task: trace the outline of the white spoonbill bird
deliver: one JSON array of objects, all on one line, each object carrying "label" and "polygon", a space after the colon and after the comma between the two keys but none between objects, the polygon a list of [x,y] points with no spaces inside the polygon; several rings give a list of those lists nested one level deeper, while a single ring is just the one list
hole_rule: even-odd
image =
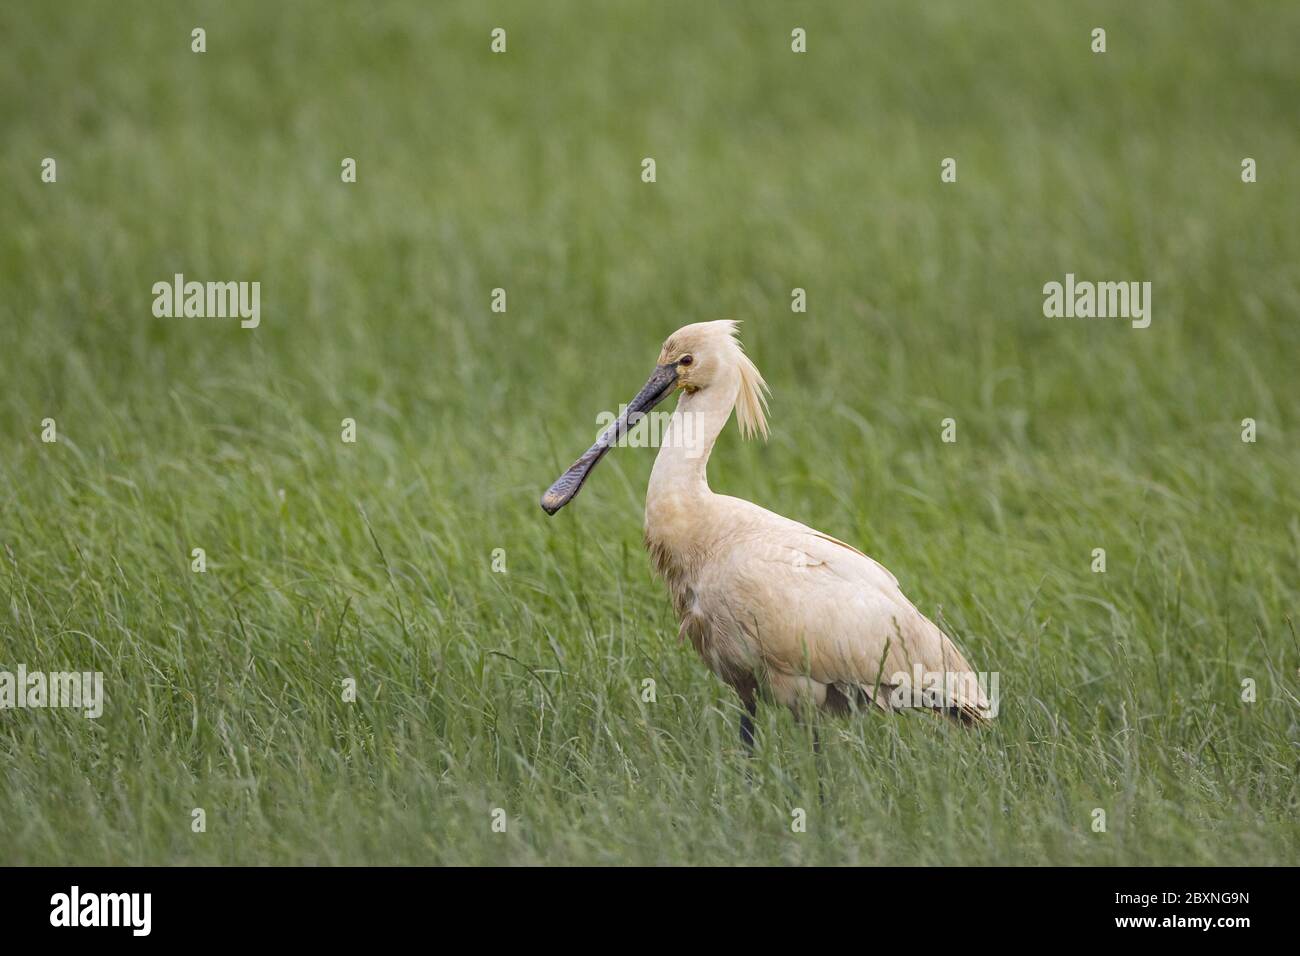
[{"label": "white spoonbill bird", "polygon": [[904,596],[895,577],[880,564],[848,544],[744,500],[711,492],[705,471],[711,450],[734,408],[742,435],[767,434],[765,381],[737,341],[735,321],[688,324],[665,341],[653,374],[621,415],[544,494],[541,507],[552,516],[577,494],[591,470],[636,421],[674,391],[682,391],[653,468],[646,496],[645,543],[657,570],[667,584],[681,630],[714,673],[737,692],[747,712],[741,719],[741,739],[751,747],[756,700],[760,697],[786,705],[798,715],[810,705],[834,713],[847,713],[869,704],[887,710],[913,706],[944,714],[965,723],[981,723],[995,715],[979,682],[955,644]]}]

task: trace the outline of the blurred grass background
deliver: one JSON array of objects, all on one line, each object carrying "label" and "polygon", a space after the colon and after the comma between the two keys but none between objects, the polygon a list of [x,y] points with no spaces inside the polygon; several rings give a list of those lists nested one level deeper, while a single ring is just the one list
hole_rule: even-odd
[{"label": "blurred grass background", "polygon": [[[1296,430],[1300,239],[1297,7],[1265,2],[489,3],[13,3],[0,8],[0,356],[1,669],[102,669],[110,703],[98,722],[64,711],[0,711],[0,863],[1295,863],[1300,852],[1296,608],[1300,555]],[[745,343],[773,388],[771,443],[744,445],[730,428],[712,460],[712,485],[853,542],[891,568],[920,609],[942,620],[980,668],[1001,672],[1002,716],[975,736],[915,718],[826,725],[822,805],[805,729],[765,708],[751,778],[736,735],[737,704],[684,644],[640,545],[648,449],[615,452],[572,508],[547,520],[537,497],[646,377],[663,338],[682,323],[743,318]],[[1044,319],[1041,287],[1070,271],[1082,279],[1152,281],[1153,323]],[[151,316],[153,282],[186,278],[262,282],[262,324]],[[939,183],[940,159],[958,159],[958,183]],[[58,159],[58,184],[39,182],[43,157]],[[1092,27],[1108,29],[1108,53],[1090,52]],[[358,160],[358,183],[340,183],[342,157]],[[807,289],[808,314],[790,312],[791,288]],[[808,54],[790,53],[793,27],[808,30]],[[489,311],[492,288],[508,289],[508,313]],[[957,444],[939,442],[942,418],[958,420]],[[191,548],[206,548],[209,572],[189,571]],[[1258,160],[1259,183],[1240,182],[1244,156]],[[809,811],[808,833],[791,833],[792,808]],[[509,31],[506,55],[488,50],[496,26]],[[189,52],[193,27],[207,29],[207,53]],[[1239,440],[1244,417],[1259,421],[1258,443]],[[1107,574],[1089,572],[1094,547],[1107,549]],[[57,420],[58,444],[39,441],[43,418]],[[640,182],[644,156],[657,159],[658,183]],[[345,417],[358,421],[357,445],[339,441]],[[193,807],[206,809],[207,833],[190,832]],[[494,807],[507,811],[507,834],[490,831]],[[1241,702],[1242,678],[1258,682],[1258,701]]]}]

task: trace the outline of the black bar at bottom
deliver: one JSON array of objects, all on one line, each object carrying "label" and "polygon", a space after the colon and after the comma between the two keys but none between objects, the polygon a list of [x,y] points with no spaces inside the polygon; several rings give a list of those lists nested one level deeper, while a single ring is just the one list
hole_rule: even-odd
[{"label": "black bar at bottom", "polygon": [[162,941],[214,944],[279,941],[335,947],[399,935],[451,944],[468,932],[488,946],[519,937],[541,947],[605,941],[619,947],[638,938],[667,944],[667,933],[679,925],[690,932],[692,944],[715,934],[733,944],[752,933],[815,932],[827,943],[846,929],[876,944],[932,941],[956,945],[1017,941],[1088,941],[1098,938],[1148,940],[1201,938],[1231,945],[1253,931],[1293,931],[1294,870],[1264,869],[553,869],[275,869],[163,868],[131,869],[13,868],[0,870],[0,923],[7,943],[40,937],[42,942]]}]

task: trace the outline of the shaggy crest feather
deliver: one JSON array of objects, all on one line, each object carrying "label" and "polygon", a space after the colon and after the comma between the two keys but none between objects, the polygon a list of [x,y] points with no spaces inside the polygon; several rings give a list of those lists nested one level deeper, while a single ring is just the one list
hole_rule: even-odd
[{"label": "shaggy crest feather", "polygon": [[766,440],[769,434],[766,418],[768,387],[763,377],[750,358],[746,355],[738,337],[739,321],[728,320],[731,335],[738,353],[738,366],[740,377],[740,387],[736,403],[736,417],[743,438],[760,435]]}]

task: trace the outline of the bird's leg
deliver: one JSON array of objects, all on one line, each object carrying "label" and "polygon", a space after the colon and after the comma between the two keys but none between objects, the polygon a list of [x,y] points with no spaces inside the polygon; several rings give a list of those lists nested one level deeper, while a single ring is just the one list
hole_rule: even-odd
[{"label": "bird's leg", "polygon": [[813,730],[813,747],[815,768],[817,775],[817,782],[819,805],[824,807],[826,802],[823,780],[822,767],[823,763],[821,743],[818,729],[814,725]]},{"label": "bird's leg", "polygon": [[742,700],[746,713],[742,714],[740,721],[740,737],[748,753],[752,758],[754,751],[754,718],[756,714],[756,701],[751,695]]}]

